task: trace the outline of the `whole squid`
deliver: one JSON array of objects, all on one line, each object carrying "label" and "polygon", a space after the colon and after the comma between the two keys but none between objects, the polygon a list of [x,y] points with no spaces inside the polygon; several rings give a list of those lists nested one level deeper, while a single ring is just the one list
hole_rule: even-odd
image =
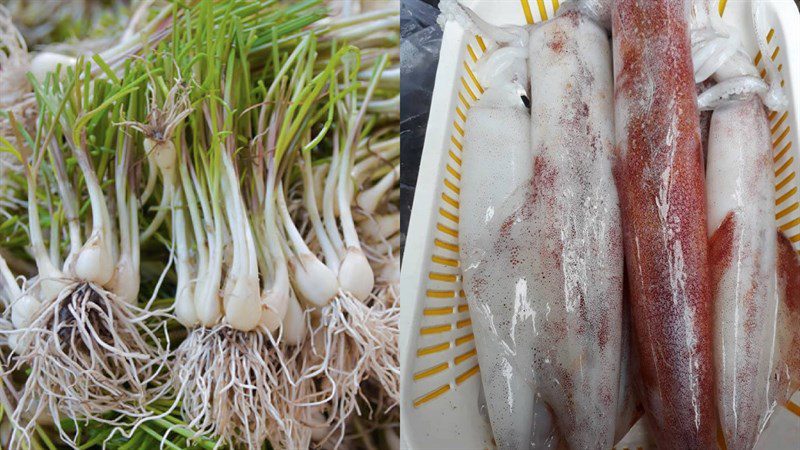
[{"label": "whole squid", "polygon": [[698,98],[701,108],[715,109],[711,118],[708,141],[707,197],[712,290],[714,302],[716,392],[717,406],[724,437],[730,449],[751,449],[770,414],[768,390],[772,373],[772,344],[775,334],[777,252],[770,134],[762,102],[754,93],[767,90],[751,60],[740,48],[725,48],[737,44],[719,22],[709,2],[705,1],[695,3],[695,28],[692,33],[695,58],[695,79],[699,82],[710,76],[718,83]]},{"label": "whole squid", "polygon": [[[613,93],[610,44],[594,8],[566,7],[557,17],[533,28],[528,45],[528,72],[532,79],[529,103],[532,112],[522,111],[514,93],[523,91],[495,72],[483,97],[470,111],[467,121],[462,169],[460,240],[462,271],[476,339],[486,401],[495,440],[500,448],[555,448],[561,445],[576,449],[607,449],[615,443],[615,433],[624,434],[634,420],[634,404],[628,385],[629,354],[626,342],[623,355],[623,261],[619,204],[612,173],[613,143]],[[494,71],[512,65],[494,61],[512,49],[499,49],[485,66]],[[521,133],[530,130],[524,145]],[[528,122],[519,127],[520,117]]]},{"label": "whole squid", "polygon": [[717,108],[712,115],[709,136],[707,181],[709,240],[713,300],[715,305],[714,324],[714,341],[717,406],[728,449],[752,449],[771,409],[767,393],[772,371],[772,343],[775,333],[775,315],[777,306],[776,279],[777,264],[776,247],[778,234],[774,217],[774,193],[770,134],[761,100],[757,97]]},{"label": "whole squid", "polygon": [[688,21],[688,3],[684,0],[615,0],[612,17],[612,29],[615,79],[615,122],[618,158],[615,171],[621,199],[626,260],[631,298],[634,338],[638,356],[640,395],[645,414],[659,447],[669,449],[714,449],[717,423],[714,395],[712,308],[708,261],[705,186]]},{"label": "whole squid", "polygon": [[[738,41],[736,34],[716,14],[716,1],[702,0],[695,3],[692,37],[696,82],[703,82],[709,77],[716,83],[701,94],[698,101],[701,108],[713,110],[709,130],[706,192],[708,203],[709,245],[714,311],[714,346],[716,381],[716,404],[727,449],[752,449],[778,403],[780,379],[774,372],[782,362],[783,334],[800,327],[800,322],[780,324],[778,312],[786,302],[789,283],[780,281],[790,279],[791,270],[780,271],[781,267],[788,268],[796,258],[793,250],[777,249],[789,242],[777,231],[771,138],[764,103],[775,109],[787,104],[778,82],[767,85]],[[769,71],[772,81],[778,75],[773,66]]]},{"label": "whole squid", "polygon": [[514,342],[521,342],[510,325],[515,319],[515,312],[511,306],[519,294],[515,287],[519,279],[527,277],[528,269],[519,265],[509,265],[512,256],[497,250],[496,243],[506,214],[506,204],[513,201],[514,193],[530,183],[533,169],[530,141],[530,116],[528,108],[527,30],[521,27],[494,27],[482,21],[470,11],[462,8],[454,1],[443,1],[440,5],[443,17],[459,22],[466,30],[480,33],[490,45],[477,70],[478,79],[485,89],[481,97],[468,111],[463,142],[459,207],[459,247],[463,284],[471,315],[485,399],[494,439],[499,449],[518,449],[531,447],[538,423],[545,420],[539,427],[549,430],[551,426],[545,405],[537,401],[535,388],[528,383],[519,367],[528,367],[533,356],[532,347],[514,346]]},{"label": "whole squid", "polygon": [[[531,32],[528,61],[531,80],[531,140],[534,157],[534,177],[521,206],[516,212],[513,228],[523,232],[527,240],[514,243],[526,252],[532,271],[526,282],[529,313],[524,323],[532,328],[529,338],[535,355],[528,373],[542,400],[552,413],[559,438],[571,449],[610,449],[616,441],[617,409],[627,392],[619,392],[621,376],[623,383],[627,380],[621,370],[624,349],[627,364],[627,347],[623,348],[623,283],[624,269],[619,201],[612,170],[614,153],[612,56],[608,33],[601,25],[603,15],[601,2],[574,2],[563,5],[556,17],[534,27]],[[610,13],[610,4],[604,9]]]}]

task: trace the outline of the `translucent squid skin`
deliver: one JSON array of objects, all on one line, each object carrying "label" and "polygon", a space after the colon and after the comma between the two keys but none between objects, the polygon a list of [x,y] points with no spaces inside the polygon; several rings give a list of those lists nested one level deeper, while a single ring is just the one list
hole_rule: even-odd
[{"label": "translucent squid skin", "polygon": [[612,27],[615,79],[615,122],[618,159],[615,169],[622,207],[626,261],[629,279],[635,343],[638,347],[641,399],[646,416],[660,449],[714,449],[717,424],[714,394],[712,309],[707,250],[706,205],[702,153],[685,0],[616,0],[612,14]]},{"label": "translucent squid skin", "polygon": [[624,271],[620,209],[612,168],[614,153],[612,61],[610,43],[605,30],[575,9],[562,14],[533,28],[529,42],[529,69],[531,77],[531,141],[534,154],[534,176],[528,197],[519,212],[529,228],[530,241],[522,251],[531,252],[532,273],[527,282],[531,316],[522,326],[533,326],[532,343],[535,354],[529,377],[534,378],[541,397],[553,414],[560,438],[572,449],[610,449],[614,443],[620,377]]},{"label": "translucent squid skin", "polygon": [[[507,199],[529,182],[532,175],[530,141],[530,115],[520,96],[520,89],[511,82],[489,86],[481,98],[468,112],[462,155],[460,198],[459,245],[464,287],[471,315],[487,407],[495,441],[500,449],[521,449],[531,447],[532,428],[535,421],[535,393],[520,372],[513,368],[514,361],[531,361],[531,349],[508,349],[504,343],[513,338],[513,330],[509,330],[514,312],[507,306],[514,303],[516,279],[525,275],[519,269],[502,263],[503,256],[493,252],[506,209]],[[539,404],[539,417],[550,420]],[[525,75],[523,82],[527,84],[527,68],[522,64]],[[545,423],[544,427],[549,429],[551,424]]]},{"label": "translucent squid skin", "polygon": [[777,237],[774,215],[774,194],[770,135],[765,112],[760,99],[754,96],[750,99],[715,109],[711,119],[708,146],[708,161],[706,190],[708,202],[709,245],[712,293],[715,307],[714,326],[714,346],[718,412],[728,449],[752,449],[771,410],[766,388],[770,383],[774,355],[772,351],[775,330],[777,257],[776,253]]}]

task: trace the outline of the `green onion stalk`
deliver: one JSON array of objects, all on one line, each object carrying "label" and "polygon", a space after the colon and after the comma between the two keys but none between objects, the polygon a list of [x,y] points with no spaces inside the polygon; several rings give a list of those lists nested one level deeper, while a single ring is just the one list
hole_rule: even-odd
[{"label": "green onion stalk", "polygon": [[[205,29],[201,18],[195,31],[208,37],[196,50],[208,56],[203,60],[189,56],[187,74],[202,70],[203,79],[191,87],[195,104],[183,128],[178,127],[178,169],[174,187],[164,190],[173,197],[171,233],[176,249],[177,287],[175,305],[176,318],[191,331],[176,351],[174,380],[183,418],[191,428],[233,446],[261,447],[267,440],[275,446],[297,448],[308,442],[299,428],[291,398],[281,394],[295,381],[283,348],[297,346],[305,337],[304,312],[292,292],[286,259],[272,201],[279,164],[262,165],[250,153],[257,134],[276,133],[258,128],[257,107],[251,103],[260,97],[262,104],[281,103],[285,91],[298,80],[280,73],[311,73],[313,65],[301,66],[307,59],[290,57],[273,45],[271,59],[258,60],[263,47],[259,34],[243,34],[242,25],[233,15],[231,19]],[[313,9],[303,20],[290,20],[282,32],[294,34],[320,17]],[[268,186],[254,181],[254,167],[270,172]],[[268,93],[262,81],[253,81],[263,76],[278,79]],[[302,49],[312,39],[301,32],[296,39]],[[251,196],[250,188],[260,191],[260,199]],[[250,61],[258,61],[259,68],[253,68]],[[281,38],[274,34],[270,38],[274,42]]]},{"label": "green onion stalk", "polygon": [[[368,235],[363,232],[362,225],[370,214],[365,214],[354,200],[379,177],[398,166],[397,111],[375,111],[371,106],[397,96],[399,85],[397,78],[399,57],[395,52],[399,23],[396,10],[389,9],[327,19],[320,22],[319,52],[325,52],[341,41],[345,43],[359,42],[360,66],[347,60],[341,78],[358,82],[333,86],[331,97],[335,98],[326,145],[329,157],[312,146],[303,147],[297,156],[299,174],[285,178],[287,208],[295,225],[285,219],[286,228],[300,230],[311,252],[335,274],[338,298],[325,305],[321,281],[315,285],[315,291],[305,293],[301,283],[306,269],[320,264],[294,265],[292,272],[296,290],[306,305],[312,309],[312,339],[306,340],[301,357],[303,367],[323,369],[323,375],[311,378],[315,384],[303,403],[312,407],[312,427],[315,443],[326,442],[338,432],[336,445],[356,437],[363,441],[365,434],[350,435],[359,416],[368,410],[386,414],[396,405],[399,394],[399,373],[397,341],[398,311],[395,301],[385,300],[387,292],[397,292],[396,286],[387,290],[385,280],[387,258],[385,254],[377,255]],[[378,195],[375,189],[375,213],[383,214],[397,212],[390,195]],[[342,314],[331,314],[342,310],[342,304],[353,309]],[[382,21],[382,27],[364,27],[377,21]],[[337,325],[345,325],[346,332],[336,332]],[[366,42],[370,35],[384,37]],[[304,381],[313,370],[304,370]],[[354,84],[358,87],[355,92],[347,90]],[[358,402],[356,394],[369,402]],[[294,249],[303,249],[293,240]],[[347,276],[357,270],[360,276]],[[365,260],[369,262],[370,274],[366,269]],[[364,306],[350,300],[359,299]],[[342,156],[351,151],[351,157]]]},{"label": "green onion stalk", "polygon": [[[3,300],[14,329],[3,331],[12,350],[8,371],[28,371],[23,389],[9,418],[14,426],[11,442],[29,447],[40,418],[52,417],[60,440],[76,446],[78,436],[61,426],[61,419],[98,421],[115,428],[133,418],[136,425],[150,419],[149,404],[164,397],[168,391],[162,381],[167,368],[168,342],[164,343],[167,314],[139,301],[139,261],[136,202],[129,176],[136,146],[115,123],[125,113],[124,99],[129,110],[136,108],[136,93],[145,77],[135,77],[136,69],[131,66],[124,79],[113,81],[83,77],[91,68],[80,61],[62,77],[48,75],[42,85],[32,79],[39,111],[35,135],[22,137],[14,147],[6,138],[2,141],[7,150],[19,156],[24,167],[27,196],[27,226],[31,252],[38,273],[28,280],[14,276],[3,259],[0,264],[5,292]],[[116,202],[103,188],[109,182],[117,189]],[[118,414],[108,418],[109,410]],[[110,166],[111,154],[116,164]]]},{"label": "green onion stalk", "polygon": [[376,280],[376,300],[389,307],[399,306],[399,282],[400,214],[397,208],[399,197],[399,136],[387,133],[390,137],[380,136],[369,140],[365,145],[368,150],[353,168],[352,174],[354,181],[360,188],[356,200],[358,219],[357,225],[367,256],[375,266]]},{"label": "green onion stalk", "polygon": [[[378,311],[370,308],[365,303],[371,295],[374,282],[373,271],[360,245],[351,212],[349,166],[351,144],[340,138],[340,129],[350,126],[349,139],[358,134],[358,112],[350,114],[344,104],[358,95],[358,90],[351,90],[346,95],[332,101],[330,106],[331,118],[334,123],[331,167],[328,172],[323,202],[323,219],[316,208],[316,201],[309,201],[307,215],[314,230],[314,240],[322,251],[319,256],[309,249],[290,216],[283,194],[278,199],[285,227],[288,231],[294,251],[291,265],[295,290],[318,317],[313,323],[312,338],[306,347],[309,361],[318,360],[319,369],[302,376],[301,381],[309,378],[317,382],[317,395],[327,396],[331,399],[323,408],[323,415],[329,428],[326,438],[343,429],[347,419],[358,407],[357,402],[362,383],[373,370],[384,371],[392,366],[377,367],[370,365],[376,355],[389,345],[396,336]],[[342,77],[351,83],[355,81],[359,62],[356,57],[345,61]],[[367,104],[374,91],[375,83],[370,83],[363,92]],[[385,58],[376,63],[375,73],[379,75],[389,60]],[[308,144],[303,153],[304,167],[310,168]],[[338,97],[337,82],[332,85],[330,96]],[[316,195],[311,188],[305,191],[311,199]],[[304,177],[308,181],[309,175],[307,170]]]},{"label": "green onion stalk", "polygon": [[[296,409],[294,413],[305,426],[299,431],[307,442],[314,437],[315,411],[321,406],[338,404],[345,391],[338,389],[335,380],[341,373],[330,375],[328,350],[320,353],[313,363],[301,358],[301,352],[308,347],[308,339],[297,339],[308,335],[308,328],[317,327],[306,323],[310,317],[301,313],[300,304],[307,313],[328,315],[319,309],[333,300],[338,284],[336,273],[312,252],[295,226],[287,210],[284,184],[296,171],[295,161],[300,147],[307,152],[314,148],[322,141],[330,127],[336,96],[330,86],[335,84],[335,75],[342,66],[342,60],[358,55],[358,50],[348,46],[333,53],[321,72],[314,74],[313,68],[318,57],[316,36],[307,36],[294,50],[291,57],[304,62],[304,70],[298,71],[275,101],[265,102],[260,115],[259,129],[272,129],[258,145],[266,149],[266,198],[262,200],[264,190],[259,187],[256,191],[260,195],[257,204],[264,204],[264,217],[267,225],[275,230],[280,238],[274,242],[277,247],[273,253],[280,258],[264,258],[266,264],[277,262],[282,267],[289,269],[285,279],[291,282],[287,290],[289,307],[284,318],[286,352],[295,363],[292,367],[293,373],[282,387],[287,391],[284,395],[292,399]],[[323,390],[315,383],[315,379],[322,376],[330,381]],[[277,77],[268,93],[268,100],[273,88],[286,81]],[[305,400],[310,394],[324,400],[315,402]],[[341,323],[335,326],[343,337],[346,332]],[[263,118],[270,118],[268,126]]]},{"label": "green onion stalk", "polygon": [[[199,106],[196,121],[212,128],[205,141],[188,146],[192,149],[208,149],[179,164],[188,213],[179,213],[175,234],[179,239],[178,261],[186,260],[188,282],[179,282],[175,311],[182,310],[180,321],[195,328],[177,352],[185,420],[227,442],[251,445],[267,438],[275,446],[294,447],[323,442],[343,426],[352,412],[356,411],[360,385],[371,373],[388,372],[383,378],[397,377],[397,363],[379,355],[385,349],[396,348],[396,323],[392,329],[390,312],[370,309],[374,277],[370,263],[360,248],[354,218],[348,214],[353,203],[349,176],[368,109],[390,57],[374,58],[373,74],[366,84],[358,81],[360,51],[351,46],[320,46],[314,34],[299,34],[286,52],[275,56],[269,83],[243,83],[246,62],[224,53],[213,58],[227,62],[220,86],[221,103],[213,99]],[[287,205],[285,186],[299,181],[301,164],[311,168],[311,151],[318,151],[327,138],[333,158],[345,161],[331,174],[329,204],[342,215],[324,232],[306,241]],[[243,400],[236,391],[225,394],[221,403],[209,402],[210,392],[219,386],[219,367],[236,367],[234,379],[255,372],[265,384],[246,379],[263,404]],[[220,355],[216,349],[263,348],[271,357],[258,359],[232,351]],[[240,112],[233,105],[253,96],[263,96],[259,103]],[[345,130],[349,140],[327,136],[331,128]],[[181,258],[181,249],[204,249],[196,254]],[[230,364],[231,357],[245,361],[247,372],[238,373],[241,362]],[[270,417],[264,425],[244,418]],[[193,274],[212,274],[192,283]],[[192,225],[184,225],[186,216]]]},{"label": "green onion stalk", "polygon": [[[381,100],[374,97],[397,95],[385,88],[393,74],[384,75],[393,56],[387,54],[371,58],[371,70],[360,71],[359,58],[343,58],[343,66],[329,89],[327,106],[316,113],[321,124],[317,133],[284,133],[284,142],[293,142],[296,151],[282,157],[296,159],[295,170],[285,174],[278,198],[278,204],[283,222],[294,290],[311,313],[311,337],[302,348],[300,385],[310,381],[315,387],[308,390],[302,404],[311,408],[313,438],[316,443],[326,442],[338,432],[337,446],[345,437],[344,428],[353,412],[361,414],[363,405],[358,404],[366,382],[377,384],[381,399],[374,405],[383,412],[395,405],[399,396],[399,373],[397,341],[398,311],[396,301],[386,298],[397,293],[396,275],[387,269],[386,257],[367,257],[376,253],[363,238],[362,225],[376,213],[389,214],[396,212],[387,193],[397,180],[396,157],[399,153],[399,141],[390,135],[396,132],[395,112],[369,114],[370,105]],[[313,152],[317,153],[323,133],[329,134],[331,156],[314,161]],[[359,192],[370,204],[370,211],[362,210],[354,200],[354,188],[370,187]],[[320,37],[320,47],[335,42],[330,26]],[[377,171],[383,177],[387,166],[391,175],[373,190],[372,183]],[[363,24],[357,16],[349,21],[355,26]],[[396,20],[385,25],[390,28],[398,24]],[[379,12],[389,18],[393,13]],[[300,98],[291,104],[303,104]],[[372,133],[377,139],[365,138]],[[381,283],[376,285],[376,272]],[[361,77],[367,71],[370,77]]]},{"label": "green onion stalk", "polygon": [[[178,320],[192,330],[177,349],[174,380],[184,419],[200,433],[211,435],[232,446],[260,447],[268,440],[275,440],[275,428],[280,429],[284,419],[277,412],[273,388],[278,382],[279,356],[264,325],[270,311],[262,300],[261,284],[256,257],[256,240],[252,222],[246,213],[236,162],[241,127],[246,127],[247,115],[234,107],[240,102],[239,90],[247,91],[236,75],[246,70],[235,53],[226,48],[216,48],[212,54],[226,61],[225,65],[206,72],[204,78],[221,96],[208,95],[198,105],[190,121],[193,144],[185,145],[185,138],[181,139],[180,183],[174,191],[182,193],[181,204],[173,209],[172,232],[177,251],[177,287],[175,309]],[[247,47],[245,42],[237,41],[235,45]]]}]

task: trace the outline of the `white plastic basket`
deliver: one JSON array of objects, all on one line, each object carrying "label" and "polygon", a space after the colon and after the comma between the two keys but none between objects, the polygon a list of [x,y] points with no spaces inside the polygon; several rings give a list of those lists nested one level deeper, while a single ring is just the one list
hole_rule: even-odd
[{"label": "white plastic basket", "polygon": [[[401,432],[403,448],[491,448],[493,444],[488,422],[479,410],[480,374],[467,306],[461,286],[458,251],[459,194],[461,145],[467,112],[483,91],[472,70],[483,53],[483,41],[451,21],[445,27],[426,136],[401,274],[401,365],[402,369]],[[756,0],[768,2],[764,15],[770,56],[778,66],[789,101],[789,109],[768,115],[773,138],[777,224],[790,237],[800,255],[800,117],[800,15],[792,0]],[[489,22],[500,25],[534,23],[552,16],[559,6],[559,0],[462,1]],[[782,449],[800,445],[800,392],[787,407],[777,411],[756,448],[761,449]],[[741,0],[719,0],[722,19],[740,29],[742,41],[760,69],[765,68],[750,28],[750,2]],[[651,446],[639,422],[615,449],[645,449]]]}]

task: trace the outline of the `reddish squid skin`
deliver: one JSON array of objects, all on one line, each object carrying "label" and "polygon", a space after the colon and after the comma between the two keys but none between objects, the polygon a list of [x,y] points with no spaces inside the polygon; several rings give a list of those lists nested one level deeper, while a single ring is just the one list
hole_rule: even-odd
[{"label": "reddish squid skin", "polygon": [[[779,232],[778,235],[778,264],[780,297],[787,310],[796,316],[800,314],[800,257],[797,255],[791,242],[784,234]],[[797,326],[792,329],[797,330],[796,334],[800,335],[800,321],[792,323]],[[795,349],[800,352],[800,345],[796,345]],[[800,360],[800,353],[798,353],[798,360]]]},{"label": "reddish squid skin", "polygon": [[618,159],[617,180],[622,206],[626,259],[630,283],[635,342],[638,348],[643,407],[660,449],[715,449],[716,425],[712,344],[712,311],[707,254],[706,205],[702,154],[690,42],[686,17],[688,4],[679,0],[617,0],[614,4],[612,29],[615,78],[615,115]]}]

